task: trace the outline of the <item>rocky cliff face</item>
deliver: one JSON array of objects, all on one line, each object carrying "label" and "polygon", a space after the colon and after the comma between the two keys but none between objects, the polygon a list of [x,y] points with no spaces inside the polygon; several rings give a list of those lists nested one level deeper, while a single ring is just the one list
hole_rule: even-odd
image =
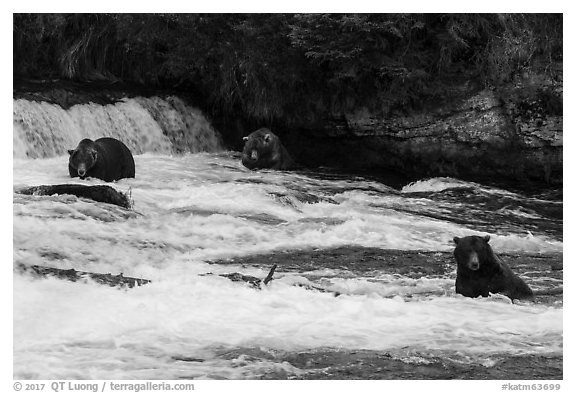
[{"label": "rocky cliff face", "polygon": [[[307,166],[331,166],[350,171],[364,170],[386,174],[394,172],[410,177],[419,178],[426,176],[451,176],[465,179],[545,183],[555,187],[562,184],[563,126],[562,97],[562,66],[553,81],[550,77],[525,76],[520,80],[501,88],[480,90],[465,82],[441,102],[426,105],[426,109],[408,114],[387,116],[376,115],[362,108],[301,129],[286,129],[280,124],[272,127],[298,162]],[[88,101],[106,104],[130,95],[157,95],[161,92],[129,88],[93,86],[58,82],[54,83],[15,83],[14,98],[53,102],[65,107]],[[229,148],[241,148],[242,136],[256,130],[248,128],[240,114],[236,120],[212,119]]]},{"label": "rocky cliff face", "polygon": [[352,169],[371,169],[394,170],[407,174],[434,176],[453,176],[462,178],[545,182],[554,185],[562,184],[563,119],[562,112],[562,88],[560,82],[525,80],[504,88],[471,92],[462,89],[458,97],[439,104],[433,109],[410,115],[385,118],[371,115],[367,110],[360,110],[333,121],[321,129],[300,131],[295,135],[285,135],[287,146],[302,162],[314,165],[334,165]]}]

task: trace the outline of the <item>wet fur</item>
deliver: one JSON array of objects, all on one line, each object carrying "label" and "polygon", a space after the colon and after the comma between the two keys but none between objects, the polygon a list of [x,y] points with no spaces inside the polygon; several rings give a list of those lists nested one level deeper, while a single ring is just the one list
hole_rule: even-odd
[{"label": "wet fur", "polygon": [[287,170],[295,168],[295,164],[292,158],[281,142],[280,139],[267,128],[261,128],[244,138],[245,143],[242,155],[242,164],[249,169],[268,169]]},{"label": "wet fur", "polygon": [[[84,179],[88,177],[97,178],[108,182],[125,178],[135,178],[135,166],[133,157],[129,149],[120,141],[113,138],[104,137],[93,141],[89,139],[83,139],[74,150],[69,150],[69,173],[72,178],[77,177]],[[79,167],[86,171],[83,175],[80,174]]]},{"label": "wet fur", "polygon": [[[456,292],[468,297],[489,296],[489,293],[500,293],[505,295],[512,299],[531,299],[534,295],[532,291],[527,284],[510,269],[493,251],[489,243],[489,236],[482,237],[476,236],[470,236],[461,238],[455,237],[454,240],[456,247],[454,251],[454,256],[457,262]],[[474,270],[474,265],[471,261],[474,254],[478,257],[479,266]]]}]

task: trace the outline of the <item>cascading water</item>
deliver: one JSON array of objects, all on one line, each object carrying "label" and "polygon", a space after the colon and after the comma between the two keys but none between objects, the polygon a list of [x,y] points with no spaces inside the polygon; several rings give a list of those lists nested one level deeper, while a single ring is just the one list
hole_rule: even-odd
[{"label": "cascading water", "polygon": [[[14,377],[35,379],[94,378],[110,379],[249,378],[459,378],[562,378],[563,310],[562,296],[514,304],[498,295],[483,299],[465,298],[454,293],[455,265],[451,256],[453,236],[490,234],[492,245],[534,289],[555,288],[562,284],[561,262],[562,256],[562,203],[450,178],[424,179],[397,190],[373,180],[318,171],[249,171],[241,165],[238,154],[223,151],[218,135],[198,111],[173,98],[130,98],[112,105],[83,104],[65,110],[54,104],[15,100],[13,184],[17,187],[61,183],[106,184],[98,179],[81,180],[68,177],[66,151],[85,137],[113,136],[125,142],[134,153],[137,177],[109,184],[132,195],[133,211],[68,195],[32,196],[13,193],[13,263],[147,278],[153,283],[128,290],[51,278],[37,279],[16,270],[14,274]],[[259,291],[219,276],[233,271],[264,278],[273,263],[279,264],[273,282]],[[305,283],[340,292],[341,296],[305,289]],[[361,247],[377,247],[368,254]]]},{"label": "cascading water", "polygon": [[75,147],[79,141],[85,138],[95,139],[106,136],[117,138],[126,144],[134,154],[149,152],[168,154],[176,152],[214,152],[222,150],[221,142],[218,135],[198,109],[189,106],[177,97],[161,98],[157,97],[145,98],[144,97],[128,98],[114,104],[102,105],[91,103],[73,106],[67,110],[58,105],[44,102],[35,102],[22,99],[14,100],[14,129],[13,133],[14,145],[14,158],[45,158],[65,154],[67,150]]}]

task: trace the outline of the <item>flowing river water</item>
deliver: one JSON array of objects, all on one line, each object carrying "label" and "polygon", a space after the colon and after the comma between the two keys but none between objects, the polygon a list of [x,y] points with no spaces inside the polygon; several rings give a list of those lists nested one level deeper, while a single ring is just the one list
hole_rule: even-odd
[{"label": "flowing river water", "polygon": [[[129,193],[134,204],[132,210],[66,195],[47,196],[13,195],[13,263],[146,278],[153,282],[131,289],[103,286],[92,281],[72,282],[53,277],[39,278],[14,269],[14,378],[27,379],[312,379],[335,378],[420,379],[424,378],[511,379],[561,379],[563,366],[563,295],[513,303],[500,295],[477,299],[464,298],[454,292],[456,266],[451,255],[454,236],[490,234],[492,247],[536,290],[562,287],[562,199],[559,195],[515,192],[451,178],[426,179],[394,188],[374,178],[338,174],[326,169],[295,171],[249,171],[241,165],[238,153],[224,150],[220,138],[200,112],[174,97],[125,99],[113,105],[83,104],[65,110],[53,104],[14,99],[13,185],[16,192],[20,187],[64,183],[107,184],[97,179],[82,180],[69,178],[66,152],[85,137],[113,136],[125,142],[134,153],[137,177],[110,184],[118,190]],[[273,281],[259,290],[219,275],[231,272],[265,278],[272,264],[278,264]]]}]

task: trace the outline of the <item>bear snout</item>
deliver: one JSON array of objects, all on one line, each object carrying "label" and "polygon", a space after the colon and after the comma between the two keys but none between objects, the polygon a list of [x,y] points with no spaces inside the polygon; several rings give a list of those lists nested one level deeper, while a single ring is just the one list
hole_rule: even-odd
[{"label": "bear snout", "polygon": [[475,271],[479,269],[480,265],[478,255],[476,252],[472,252],[469,257],[468,266],[469,269]]},{"label": "bear snout", "polygon": [[245,152],[243,153],[242,158],[242,162],[245,164],[252,164],[257,162],[259,158],[258,150],[254,149],[249,152],[250,153]]},{"label": "bear snout", "polygon": [[85,176],[87,171],[86,170],[86,166],[82,164],[77,168],[77,172],[80,177],[84,177]]}]

